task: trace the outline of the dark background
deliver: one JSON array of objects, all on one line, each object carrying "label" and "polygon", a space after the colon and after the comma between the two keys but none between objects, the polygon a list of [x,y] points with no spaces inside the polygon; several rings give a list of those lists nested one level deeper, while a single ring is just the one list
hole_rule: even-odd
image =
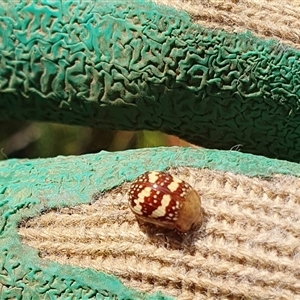
[{"label": "dark background", "polygon": [[38,158],[53,157],[59,155],[78,155],[88,153],[94,153],[102,150],[111,151],[116,151],[139,148],[161,146],[188,146],[189,144],[173,136],[169,136],[159,132],[141,131],[137,132],[104,130],[78,126],[71,126],[58,124],[12,121],[1,122],[0,123],[0,160],[11,158]]}]

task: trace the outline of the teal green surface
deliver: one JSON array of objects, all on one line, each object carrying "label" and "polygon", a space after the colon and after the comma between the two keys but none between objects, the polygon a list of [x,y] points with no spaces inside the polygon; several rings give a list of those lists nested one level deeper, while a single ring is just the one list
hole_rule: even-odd
[{"label": "teal green surface", "polygon": [[191,142],[210,148],[229,149],[239,144],[241,151],[300,162],[300,112],[299,108],[300,86],[300,52],[278,42],[258,39],[249,33],[231,34],[222,31],[203,28],[193,23],[188,14],[145,1],[42,1],[29,1],[12,2],[7,0],[0,2],[0,120],[11,119],[48,121],[113,129],[136,130],[144,129],[157,130],[176,135]]},{"label": "teal green surface", "polygon": [[50,208],[73,206],[78,204],[91,202],[95,193],[107,190],[134,179],[142,173],[148,170],[164,170],[170,167],[187,166],[212,169],[259,177],[267,177],[277,173],[300,176],[300,166],[294,163],[277,160],[231,151],[220,151],[185,148],[165,148],[161,147],[112,153],[106,152],[75,157],[59,157],[46,159],[24,160],[18,160],[14,159],[0,162],[0,213],[1,217],[0,234],[0,273],[1,299],[133,299],[150,299],[161,300],[170,298],[161,294],[145,295],[124,287],[117,278],[94,270],[61,265],[40,260],[37,251],[21,244],[17,231],[18,224],[22,219],[35,216]]},{"label": "teal green surface", "polygon": [[[255,38],[250,34],[229,34],[222,31],[206,29],[194,24],[186,13],[144,1],[25,1],[13,2],[6,0],[0,2],[0,120],[11,119],[48,121],[113,129],[137,130],[141,129],[158,130],[177,135],[191,142],[214,148],[228,149],[240,144],[243,151],[300,162],[300,130],[299,103],[300,91],[299,52],[274,41],[266,41]],[[151,149],[70,157],[29,160],[11,160],[0,162],[0,299],[170,299],[162,294],[146,295],[127,288],[115,277],[93,270],[61,265],[40,260],[37,251],[21,244],[16,230],[21,219],[35,216],[50,208],[89,203],[95,193],[107,190],[133,179],[145,171],[180,166],[189,166],[237,173],[250,176],[267,177],[278,173],[299,176],[300,168],[298,164],[235,152],[174,148]]]}]

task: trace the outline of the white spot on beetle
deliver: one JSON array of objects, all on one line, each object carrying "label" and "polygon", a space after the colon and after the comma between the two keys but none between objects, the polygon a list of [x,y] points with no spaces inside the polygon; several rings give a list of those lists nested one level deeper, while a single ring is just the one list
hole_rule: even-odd
[{"label": "white spot on beetle", "polygon": [[148,175],[148,180],[149,182],[154,184],[157,180],[159,176],[159,172],[153,171],[154,172],[150,172]]},{"label": "white spot on beetle", "polygon": [[164,195],[161,201],[161,205],[155,210],[154,210],[150,216],[154,218],[157,218],[166,216],[166,208],[170,203],[171,199],[170,195],[166,195],[168,194]]},{"label": "white spot on beetle", "polygon": [[135,206],[133,208],[134,212],[140,215],[143,215],[143,211],[141,210],[143,209],[141,205],[142,204],[145,202],[145,197],[149,197],[151,193],[151,188],[149,187],[145,187],[137,196],[137,198],[133,201],[135,204]]},{"label": "white spot on beetle", "polygon": [[168,185],[168,189],[172,192],[174,192],[178,189],[179,185],[179,183],[174,181],[172,182]]}]

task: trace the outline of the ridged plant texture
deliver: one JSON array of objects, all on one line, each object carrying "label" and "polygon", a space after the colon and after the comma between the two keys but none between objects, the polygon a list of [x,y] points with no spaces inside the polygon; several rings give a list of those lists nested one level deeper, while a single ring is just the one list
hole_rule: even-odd
[{"label": "ridged plant texture", "polygon": [[259,40],[250,34],[231,34],[221,31],[202,28],[192,22],[187,14],[149,2],[131,1],[127,2],[75,1],[25,1],[15,2],[1,1],[0,9],[0,119],[40,120],[115,129],[135,130],[144,129],[157,130],[176,135],[189,141],[207,147],[229,149],[239,144],[242,151],[249,152],[296,161],[300,160],[300,137],[299,101],[300,91],[299,52],[274,41]]}]

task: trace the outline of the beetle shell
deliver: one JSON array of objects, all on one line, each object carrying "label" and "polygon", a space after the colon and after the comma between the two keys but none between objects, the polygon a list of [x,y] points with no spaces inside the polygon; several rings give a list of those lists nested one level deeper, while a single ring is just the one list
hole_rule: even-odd
[{"label": "beetle shell", "polygon": [[180,232],[184,233],[201,224],[202,220],[202,216],[201,199],[197,193],[189,184],[166,172],[150,171],[152,172],[147,172],[138,177],[130,186],[128,195],[130,208],[139,220],[146,222],[155,224],[166,228],[175,229]]}]

